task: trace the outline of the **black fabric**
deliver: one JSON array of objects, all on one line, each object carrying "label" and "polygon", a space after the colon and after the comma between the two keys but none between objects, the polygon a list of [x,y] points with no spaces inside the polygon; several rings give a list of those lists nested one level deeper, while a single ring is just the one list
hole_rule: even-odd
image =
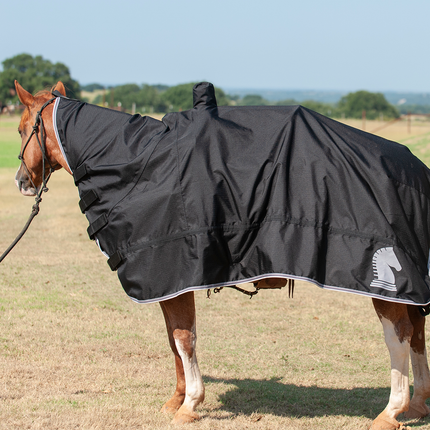
[{"label": "black fabric", "polygon": [[426,304],[430,302],[430,281],[428,276],[430,174],[428,168],[403,146],[347,126],[299,106],[279,107],[217,107],[213,86],[203,82],[194,88],[194,108],[188,111],[168,114],[160,121],[146,117],[134,116],[65,99],[59,103],[56,120],[59,135],[72,170],[86,171],[85,175],[78,175],[78,185],[81,198],[91,191],[99,197],[84,212],[91,225],[103,215],[108,222],[94,233],[102,249],[113,260],[120,280],[128,295],[138,301],[164,300],[187,290],[251,280],[268,275],[310,280],[318,285],[406,303]]}]

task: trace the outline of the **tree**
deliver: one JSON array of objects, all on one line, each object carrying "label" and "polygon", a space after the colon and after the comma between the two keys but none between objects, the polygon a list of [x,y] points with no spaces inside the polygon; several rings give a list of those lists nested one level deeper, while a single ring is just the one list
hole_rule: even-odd
[{"label": "tree", "polygon": [[106,88],[102,85],[97,83],[91,83],[93,84],[84,85],[86,86],[81,86],[81,89],[82,91],[93,92],[97,90],[102,90]]},{"label": "tree", "polygon": [[47,87],[51,87],[57,83],[57,81],[62,81],[66,87],[67,93],[72,97],[78,97],[80,90],[79,83],[71,78],[70,72],[68,67],[62,63],[53,63],[38,56],[33,57],[28,54],[20,54],[16,56],[2,61],[3,70],[0,74],[0,100],[4,102],[11,101],[17,101],[17,97],[15,94],[14,80],[16,80],[25,88],[32,93]]},{"label": "tree", "polygon": [[398,108],[400,114],[405,114],[403,115],[410,114],[430,114],[430,105],[412,104],[403,104],[397,107],[397,110]]},{"label": "tree", "polygon": [[170,111],[178,111],[192,109],[193,107],[193,89],[194,83],[188,83],[174,86],[169,88],[161,94],[164,101],[168,107]]},{"label": "tree", "polygon": [[399,114],[395,107],[387,101],[382,93],[373,93],[365,91],[359,91],[347,94],[346,96],[342,97],[338,104],[339,112],[349,118],[361,118],[364,110],[366,114],[367,119],[377,119],[381,114],[386,118],[398,118]]},{"label": "tree", "polygon": [[110,90],[106,96],[106,102],[108,102],[111,107],[117,106],[120,102],[122,107],[129,110],[136,101],[136,95],[140,92],[140,87],[136,84],[123,84],[125,85],[120,85],[110,89]]},{"label": "tree", "polygon": [[267,105],[268,103],[261,95],[253,94],[248,94],[250,95],[245,95],[239,103],[240,105],[245,106],[258,106]]},{"label": "tree", "polygon": [[291,106],[301,104],[294,99],[284,99],[286,100],[282,100],[275,103],[276,106]]},{"label": "tree", "polygon": [[335,105],[330,104],[312,100],[306,100],[302,102],[299,103],[303,106],[309,109],[319,113],[325,116],[332,117],[336,117],[338,111]]},{"label": "tree", "polygon": [[135,104],[137,111],[144,113],[152,110],[158,112],[166,112],[166,106],[157,88],[146,84],[140,86],[136,84],[125,84],[110,89],[109,93],[106,95],[105,99],[110,105],[113,101],[114,106],[121,102],[121,106],[127,110],[131,110],[134,103]]}]

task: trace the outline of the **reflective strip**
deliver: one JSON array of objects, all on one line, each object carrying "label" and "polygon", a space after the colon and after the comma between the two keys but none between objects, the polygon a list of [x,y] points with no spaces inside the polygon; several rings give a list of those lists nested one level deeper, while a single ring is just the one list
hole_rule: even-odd
[{"label": "reflective strip", "polygon": [[429,251],[428,266],[428,274],[430,277],[430,249]]},{"label": "reflective strip", "polygon": [[94,239],[99,249],[104,256],[109,259],[109,255],[103,250],[97,237],[94,237]]},{"label": "reflective strip", "polygon": [[55,101],[54,105],[52,118],[53,122],[53,126],[58,145],[63,156],[70,171],[73,175],[73,172],[68,162],[68,160],[64,151],[63,145],[59,136],[58,130],[57,127],[57,118],[56,120],[58,106],[61,99],[59,96]]},{"label": "reflective strip", "polygon": [[242,283],[252,283],[262,279],[275,277],[278,278],[292,279],[298,281],[304,281],[309,282],[323,289],[347,293],[369,297],[395,303],[402,303],[404,304],[424,306],[430,305],[430,303],[416,303],[410,300],[406,300],[399,298],[394,298],[386,297],[371,293],[355,290],[322,284],[312,279],[304,277],[281,273],[268,273],[266,274],[239,280],[206,285],[194,286],[189,287],[175,293],[164,296],[158,298],[142,300],[129,296],[132,301],[143,304],[159,302],[171,299],[188,292],[201,290],[205,290],[222,287],[228,287],[234,285],[238,285]]}]

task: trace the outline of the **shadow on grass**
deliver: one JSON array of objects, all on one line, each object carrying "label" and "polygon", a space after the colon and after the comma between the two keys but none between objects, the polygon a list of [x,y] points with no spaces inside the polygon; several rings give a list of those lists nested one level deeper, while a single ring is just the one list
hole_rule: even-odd
[{"label": "shadow on grass", "polygon": [[[278,416],[298,417],[306,417],[310,418],[334,415],[366,417],[373,420],[387,405],[390,393],[390,388],[368,388],[336,389],[313,386],[300,386],[281,383],[281,378],[275,378],[268,380],[242,379],[219,379],[203,376],[204,384],[224,384],[229,386],[224,394],[219,395],[219,400],[223,405],[218,409],[234,414],[251,415],[256,413],[271,414]],[[418,426],[430,422],[430,418],[426,417],[418,422],[414,421]],[[405,420],[403,416],[399,418]]]}]

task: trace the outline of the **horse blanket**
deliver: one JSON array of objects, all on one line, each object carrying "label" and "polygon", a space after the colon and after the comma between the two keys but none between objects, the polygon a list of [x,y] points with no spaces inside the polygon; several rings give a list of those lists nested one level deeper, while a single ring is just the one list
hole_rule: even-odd
[{"label": "horse blanket", "polygon": [[167,114],[162,121],[115,111],[64,98],[57,98],[54,108],[54,124],[58,141],[79,188],[81,208],[89,220],[88,236],[97,241],[128,295],[137,302],[150,302],[168,299],[188,291],[255,281],[267,277],[281,277],[310,281],[322,287],[356,293],[403,303],[425,305],[430,303],[429,255],[430,223],[430,170],[404,146],[350,127],[299,106],[275,107],[217,107],[213,85],[202,82],[194,87],[194,108],[187,111]]}]

